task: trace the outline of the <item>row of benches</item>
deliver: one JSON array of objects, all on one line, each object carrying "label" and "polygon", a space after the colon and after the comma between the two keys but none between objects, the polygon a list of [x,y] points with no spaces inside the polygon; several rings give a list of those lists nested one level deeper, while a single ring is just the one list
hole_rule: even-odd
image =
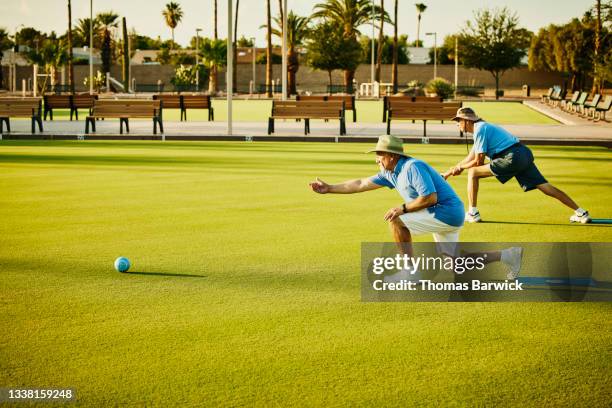
[{"label": "row of benches", "polygon": [[605,120],[605,116],[612,106],[612,95],[607,95],[602,101],[602,94],[594,94],[590,101],[588,100],[589,92],[575,91],[570,99],[566,99],[567,92],[558,87],[549,88],[548,93],[541,96],[541,102],[549,104],[550,106],[557,107],[569,113],[574,113],[589,119],[593,119],[594,121]]},{"label": "row of benches", "polygon": [[[173,101],[160,97],[153,100],[124,99],[120,100],[93,99],[93,104],[86,119],[85,130],[86,135],[91,130],[96,132],[96,119],[115,118],[120,120],[120,133],[123,134],[124,127],[129,133],[129,118],[147,118],[153,120],[153,133],[156,134],[158,126],[163,133],[163,108],[174,108]],[[346,126],[345,113],[347,108],[345,99],[318,99],[302,97],[299,101],[273,101],[272,111],[268,124],[268,134],[274,133],[275,119],[287,119],[304,120],[306,135],[310,133],[310,119],[339,120],[340,124],[340,135],[346,134]],[[445,103],[440,101],[432,102],[422,102],[412,98],[390,97],[385,103],[386,111],[387,133],[391,132],[391,121],[396,120],[421,120],[424,124],[423,133],[426,137],[426,125],[428,120],[450,120],[454,115],[457,109],[462,106],[460,102]],[[42,133],[41,98],[0,98],[0,134],[4,121],[10,133],[9,117],[27,117],[32,119],[32,133],[35,133],[35,124]],[[181,97],[181,105],[185,108],[190,107],[189,98]],[[351,106],[354,112],[354,99]],[[209,112],[209,120],[213,118]],[[213,108],[208,105],[210,112]]]},{"label": "row of benches", "polygon": [[[48,116],[53,121],[53,109],[70,109],[70,120],[73,120],[73,113],[78,121],[78,109],[88,109],[91,113],[91,110],[98,99],[98,95],[82,94],[76,94],[72,95],[46,95],[43,97],[44,105],[44,120],[46,121]],[[208,109],[208,121],[214,120],[214,112],[209,95],[185,95],[157,94],[153,96],[153,100],[161,100],[165,109],[180,109],[180,121],[187,120],[187,109]]]}]

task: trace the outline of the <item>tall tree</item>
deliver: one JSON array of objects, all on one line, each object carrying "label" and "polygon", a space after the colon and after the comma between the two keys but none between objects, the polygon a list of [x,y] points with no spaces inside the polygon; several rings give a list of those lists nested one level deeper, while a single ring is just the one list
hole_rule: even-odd
[{"label": "tall tree", "polygon": [[71,94],[75,92],[74,81],[73,56],[72,30],[71,2],[71,0],[68,0],[68,31],[67,35],[68,43],[68,81]]},{"label": "tall tree", "polygon": [[101,54],[103,75],[110,71],[113,53],[113,42],[110,29],[118,27],[118,15],[111,11],[100,13],[95,17],[99,22],[99,26],[102,33],[102,37]]},{"label": "tall tree", "polygon": [[47,39],[44,39],[39,45],[38,49],[33,48],[28,52],[26,54],[26,58],[33,64],[38,65],[44,69],[46,75],[42,83],[39,84],[42,91],[46,90],[47,86],[47,82],[50,78],[50,85],[52,86],[56,85],[57,79],[57,69],[62,66],[66,65],[68,61],[68,57],[67,46],[65,42],[54,38]]},{"label": "tall tree", "polygon": [[422,13],[424,13],[428,6],[423,3],[417,3],[415,4],[417,11],[417,34],[415,44],[416,47],[419,47],[421,43],[420,42],[420,25],[421,21]]},{"label": "tall tree", "polygon": [[222,40],[203,38],[200,44],[200,49],[204,65],[209,68],[209,93],[212,94],[216,93],[217,87],[217,77],[216,72],[211,68],[216,67],[225,66],[227,63],[227,42]]},{"label": "tall tree", "polygon": [[272,42],[271,37],[272,33],[271,16],[271,9],[270,0],[266,0],[267,18],[266,23],[267,27],[266,38],[267,45],[266,52],[266,97],[272,97],[272,78],[273,74],[272,69]]},{"label": "tall tree", "polygon": [[[177,26],[181,21],[183,16],[183,12],[180,5],[174,2],[169,2],[171,3],[166,4],[165,8],[162,12],[162,14],[165,19],[166,25],[171,29],[172,39],[172,43],[174,43],[174,31]],[[173,46],[170,48],[173,49]]]},{"label": "tall tree", "polygon": [[[299,16],[290,11],[287,17],[287,38],[288,84],[288,96],[297,93],[296,86],[296,75],[299,69],[299,58],[297,50],[298,46],[302,45],[306,37],[309,33],[308,18]],[[283,22],[282,15],[274,18],[276,25],[272,32],[277,37],[282,38],[283,34]]]},{"label": "tall tree", "polygon": [[[81,47],[85,46],[89,47],[90,39],[90,18],[78,19],[75,29],[75,37],[73,41],[76,45]],[[94,18],[93,21],[93,33],[94,47],[101,48],[101,40],[99,35],[100,31],[100,24],[98,19]]]},{"label": "tall tree", "polygon": [[375,77],[376,81],[381,82],[381,73],[382,53],[382,49],[384,42],[384,31],[383,33],[384,25],[384,19],[385,15],[384,4],[384,0],[380,0],[381,4],[381,14],[379,19],[380,23],[379,24],[378,45],[376,63],[375,73]]},{"label": "tall tree", "polygon": [[[5,28],[0,28],[0,62],[2,59],[4,50],[10,49],[13,45],[13,41],[11,40],[7,31]],[[0,66],[0,88],[4,87],[3,86],[3,71]]]},{"label": "tall tree", "polygon": [[393,46],[392,75],[393,93],[398,93],[398,0],[395,0],[394,7],[394,29]]},{"label": "tall tree", "polygon": [[483,9],[474,13],[474,23],[468,21],[461,33],[460,40],[462,46],[462,57],[465,67],[472,67],[490,72],[495,79],[496,87],[496,99],[499,98],[499,81],[505,71],[519,66],[529,44],[530,38],[526,36],[527,31],[518,27],[519,21],[517,15],[506,8],[496,10]]},{"label": "tall tree", "polygon": [[[326,0],[325,3],[316,4],[314,8],[313,18],[320,18],[327,21],[333,22],[343,28],[343,35],[348,39],[357,41],[357,35],[360,34],[358,27],[369,22],[373,13],[377,15],[385,16],[385,21],[390,22],[387,14],[376,5],[372,11],[372,5],[371,0]],[[355,71],[355,69],[346,69],[344,72],[344,84],[347,88],[352,87]]]}]

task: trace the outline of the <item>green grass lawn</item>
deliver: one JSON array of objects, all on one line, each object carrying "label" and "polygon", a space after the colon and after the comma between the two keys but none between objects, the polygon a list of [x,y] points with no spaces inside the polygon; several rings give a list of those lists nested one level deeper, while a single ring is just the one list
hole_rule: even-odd
[{"label": "green grass lawn", "polygon": [[[470,102],[464,102],[464,106],[470,106],[480,115],[488,121],[500,124],[556,124],[559,123],[519,103],[507,102]],[[268,100],[256,100],[234,100],[233,105],[233,116],[235,121],[248,122],[265,122],[270,114],[272,102]],[[357,101],[358,122],[365,123],[373,123],[382,122],[382,100],[380,101]],[[224,122],[227,118],[227,103],[223,100],[213,100],[213,105],[215,112],[215,120]],[[188,121],[208,121],[207,110],[188,110]],[[180,111],[175,109],[164,110],[164,121],[180,121]],[[53,118],[60,120],[69,120],[69,110],[56,110]],[[84,118],[86,114],[85,109],[79,112],[80,118]],[[348,118],[352,121],[352,112],[347,112]]]},{"label": "green grass lawn", "polygon": [[[611,304],[508,303],[360,303],[360,243],[390,240],[383,213],[400,202],[397,193],[385,189],[355,196],[319,196],[309,191],[306,184],[318,175],[331,183],[377,172],[364,144],[175,142],[68,142],[0,141],[0,327],[0,386],[74,387],[81,406],[135,405],[140,406],[250,405],[331,406],[606,406],[612,381]],[[612,229],[606,226],[569,225],[569,211],[538,192],[523,193],[513,180],[504,186],[489,178],[482,182],[480,209],[487,223],[464,227],[463,241],[612,241]],[[608,175],[612,152],[602,148],[534,147],[537,163],[549,180],[570,194],[596,217],[611,218],[612,176]],[[408,145],[407,150],[442,170],[455,163],[465,153],[462,146]],[[130,257],[135,274],[118,274],[111,265],[117,256]],[[465,200],[465,176],[452,179],[452,185]]]}]

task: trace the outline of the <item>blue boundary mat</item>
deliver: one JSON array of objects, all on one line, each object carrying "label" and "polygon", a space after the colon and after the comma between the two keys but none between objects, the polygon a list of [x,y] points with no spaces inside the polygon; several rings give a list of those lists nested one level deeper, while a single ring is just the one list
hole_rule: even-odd
[{"label": "blue boundary mat", "polygon": [[596,218],[593,219],[592,218],[590,223],[595,224],[612,224],[612,219]]},{"label": "blue boundary mat", "polygon": [[592,278],[566,278],[544,277],[518,277],[518,281],[527,285],[542,286],[575,286],[590,287],[604,289],[612,289],[612,282],[599,281]]}]

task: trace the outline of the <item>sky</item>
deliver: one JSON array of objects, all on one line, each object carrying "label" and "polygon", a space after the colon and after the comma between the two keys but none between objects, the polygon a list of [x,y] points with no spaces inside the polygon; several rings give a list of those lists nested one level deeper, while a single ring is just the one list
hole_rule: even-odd
[{"label": "sky", "polygon": [[[581,15],[594,4],[594,0],[421,0],[428,6],[421,19],[421,38],[426,46],[433,46],[433,36],[423,36],[427,32],[437,32],[438,43],[447,35],[459,31],[476,10],[483,8],[507,7],[518,14],[521,26],[533,31],[552,23],[561,24]],[[11,35],[23,25],[34,27],[45,32],[64,33],[67,29],[67,0],[0,0],[0,27],[5,28]],[[171,38],[170,29],[166,26],[161,13],[169,0],[93,0],[93,13],[112,10],[127,20],[128,29],[155,38],[159,36],[164,40]],[[175,30],[175,40],[185,47],[197,28],[202,28],[201,35],[211,37],[213,30],[213,0],[173,0],[181,4],[184,14],[183,20]],[[261,28],[266,18],[265,0],[240,0],[238,28],[238,36],[255,37],[257,46],[265,47],[265,29]],[[413,0],[399,0],[399,33],[408,35],[409,42],[416,39],[417,15]],[[298,15],[306,16],[311,15],[314,5],[325,0],[287,0],[288,8]],[[89,17],[89,0],[72,0],[73,25],[79,18]],[[227,34],[227,0],[218,0],[219,37],[224,38]],[[279,0],[270,0],[273,15],[278,14]],[[385,9],[392,14],[393,0],[385,0]],[[364,34],[371,35],[371,27],[361,27]],[[386,24],[385,34],[392,35],[392,27]],[[379,4],[382,0],[372,0]]]}]

